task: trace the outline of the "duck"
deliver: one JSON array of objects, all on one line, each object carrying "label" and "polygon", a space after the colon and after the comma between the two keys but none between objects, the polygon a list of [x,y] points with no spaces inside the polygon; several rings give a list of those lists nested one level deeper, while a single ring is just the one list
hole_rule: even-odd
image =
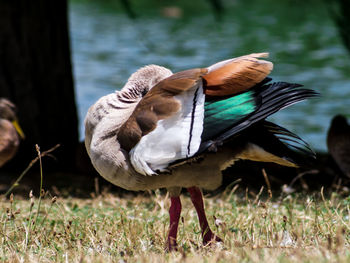
[{"label": "duck", "polygon": [[331,156],[343,174],[350,178],[350,126],[347,121],[346,117],[340,114],[338,114],[332,118],[331,124],[327,134],[327,144],[328,150]]},{"label": "duck", "polygon": [[113,184],[130,191],[140,191],[166,188],[170,198],[169,216],[170,220],[166,249],[172,251],[177,249],[177,231],[182,208],[180,197],[183,188],[187,189],[198,216],[204,246],[223,241],[210,229],[204,208],[202,189],[213,190],[218,188],[222,181],[222,172],[239,160],[248,160],[264,162],[273,162],[283,166],[298,167],[306,158],[315,158],[315,154],[307,143],[297,135],[278,125],[266,120],[268,116],[293,104],[318,95],[316,91],[303,88],[298,84],[283,82],[273,82],[269,75],[273,68],[272,62],[265,60],[269,53],[254,53],[218,62],[206,68],[196,68],[174,73],[169,69],[156,65],[148,65],[141,68],[131,75],[122,89],[102,97],[89,108],[85,120],[85,146],[94,167],[100,175]]},{"label": "duck", "polygon": [[16,114],[16,106],[9,100],[5,98],[0,98],[0,167],[1,167],[10,160],[14,157],[18,149],[20,143],[20,139],[24,139],[25,136],[18,122]]}]

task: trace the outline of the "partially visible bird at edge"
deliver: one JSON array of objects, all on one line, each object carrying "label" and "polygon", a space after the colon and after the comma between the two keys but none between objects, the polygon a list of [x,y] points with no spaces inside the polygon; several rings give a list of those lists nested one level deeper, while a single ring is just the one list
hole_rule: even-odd
[{"label": "partially visible bird at edge", "polygon": [[16,115],[16,106],[9,100],[4,98],[0,98],[0,167],[4,166],[3,165],[14,157],[18,149],[20,143],[20,139],[25,137],[23,132],[21,128],[18,123]]},{"label": "partially visible bird at edge", "polygon": [[105,179],[118,186],[132,191],[167,188],[171,202],[169,211],[170,223],[167,240],[167,250],[177,250],[177,232],[181,209],[180,193],[182,188],[187,188],[198,215],[204,245],[222,241],[210,228],[205,214],[201,189],[213,190],[219,187],[222,181],[222,171],[241,159],[265,162],[273,162],[284,166],[297,167],[303,164],[304,160],[316,157],[308,144],[295,134],[280,126],[265,120],[270,115],[293,104],[318,95],[314,90],[301,88],[301,85],[282,82],[274,82],[268,77],[273,67],[273,63],[259,58],[267,57],[269,53],[256,53],[219,62],[206,68],[195,68],[173,74],[169,69],[155,65],[149,65],[141,68],[131,76],[122,89],[99,99],[89,110],[85,119],[85,145],[94,167]]},{"label": "partially visible bird at edge", "polygon": [[328,150],[333,159],[343,174],[350,178],[350,126],[348,123],[346,118],[342,115],[337,115],[331,120],[331,125],[328,132],[327,139],[327,144]]}]

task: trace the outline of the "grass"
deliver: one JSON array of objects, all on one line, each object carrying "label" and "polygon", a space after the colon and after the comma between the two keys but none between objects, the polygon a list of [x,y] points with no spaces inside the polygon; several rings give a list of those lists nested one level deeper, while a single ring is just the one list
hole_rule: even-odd
[{"label": "grass", "polygon": [[120,198],[110,193],[106,193],[87,199],[51,197],[49,193],[42,190],[40,203],[32,194],[27,198],[12,195],[0,203],[0,262],[7,262],[221,262],[350,262],[349,244],[350,222],[350,199],[334,192],[326,199],[322,192],[310,195],[300,194],[284,195],[270,199],[261,195],[239,190],[237,194],[224,193],[215,198],[205,200],[206,211],[212,228],[224,241],[224,246],[202,247],[199,227],[196,214],[188,197],[182,196],[183,209],[178,236],[179,252],[165,253],[164,246],[167,234],[169,198],[157,191],[151,194],[127,195]]}]

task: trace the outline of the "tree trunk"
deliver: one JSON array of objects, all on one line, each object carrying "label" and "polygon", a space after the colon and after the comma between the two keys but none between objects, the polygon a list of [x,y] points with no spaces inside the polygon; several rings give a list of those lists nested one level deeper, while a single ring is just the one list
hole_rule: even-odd
[{"label": "tree trunk", "polygon": [[53,153],[57,159],[57,167],[71,167],[74,163],[75,150],[78,142],[78,125],[70,57],[70,49],[67,13],[67,0],[62,0],[5,0],[0,2],[0,97],[7,97],[17,105],[18,111],[18,118],[26,137],[21,143],[20,150],[12,164],[21,169],[29,163],[36,155],[35,144],[39,145],[42,150],[46,150],[59,143],[61,147]]}]

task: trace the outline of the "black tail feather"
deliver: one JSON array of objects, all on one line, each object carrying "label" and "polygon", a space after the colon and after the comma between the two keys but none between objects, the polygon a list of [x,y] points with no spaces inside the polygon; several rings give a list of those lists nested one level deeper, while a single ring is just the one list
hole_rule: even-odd
[{"label": "black tail feather", "polygon": [[300,137],[292,132],[278,125],[271,122],[265,121],[264,120],[263,124],[266,129],[273,134],[285,145],[291,150],[295,153],[292,154],[292,160],[293,158],[293,154],[294,156],[298,155],[296,158],[295,156],[297,163],[299,158],[300,160],[301,154],[303,159],[307,158],[314,159],[316,158],[316,154],[312,149],[309,144]]},{"label": "black tail feather", "polygon": [[260,147],[269,153],[293,163],[297,166],[303,166],[312,164],[315,159],[316,155],[315,153],[307,143],[297,135],[290,131],[276,124],[266,121],[260,121],[242,132],[228,143],[233,147],[234,147],[243,143],[251,143]]},{"label": "black tail feather", "polygon": [[[271,79],[267,77],[265,80],[253,88],[258,106],[258,109],[224,132],[215,138],[202,142],[201,146],[198,152],[199,153],[203,152],[211,146],[217,144],[221,144],[225,141],[239,135],[242,132],[254,124],[259,122],[276,112],[287,107],[299,102],[319,95],[319,93],[309,89],[299,88],[303,86],[297,84],[293,84],[285,82],[278,82],[267,84]],[[287,143],[288,139],[291,143],[291,138],[304,142],[303,146],[307,145],[300,137],[277,125],[269,123],[271,130],[272,126],[276,132],[276,135],[282,139],[282,134],[286,135],[285,144],[302,152],[305,147],[298,148],[299,146]],[[305,153],[312,151],[310,148],[306,147],[307,151]]]}]

